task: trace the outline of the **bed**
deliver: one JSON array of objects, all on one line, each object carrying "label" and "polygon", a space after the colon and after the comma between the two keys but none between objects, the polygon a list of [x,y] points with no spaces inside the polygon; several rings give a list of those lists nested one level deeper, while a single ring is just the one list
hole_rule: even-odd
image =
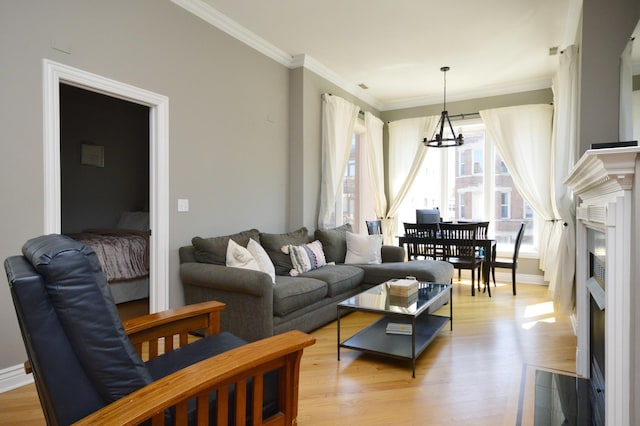
[{"label": "bed", "polygon": [[116,304],[124,303],[149,297],[149,232],[148,212],[124,212],[115,229],[87,229],[82,232],[68,235],[73,239],[77,240],[92,248],[96,253],[109,283],[112,295]]}]

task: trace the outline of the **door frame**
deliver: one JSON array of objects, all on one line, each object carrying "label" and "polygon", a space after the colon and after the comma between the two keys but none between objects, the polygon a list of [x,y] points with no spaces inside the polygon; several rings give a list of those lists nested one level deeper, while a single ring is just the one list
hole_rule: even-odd
[{"label": "door frame", "polygon": [[168,159],[169,121],[169,101],[168,97],[69,66],[43,59],[43,104],[44,178],[44,233],[61,233],[61,186],[60,163],[60,114],[59,87],[62,83],[150,107],[149,121],[150,165],[149,187],[150,205],[150,225],[152,232],[150,239],[150,267],[149,304],[151,313],[169,309],[168,252],[168,225],[169,163]]}]

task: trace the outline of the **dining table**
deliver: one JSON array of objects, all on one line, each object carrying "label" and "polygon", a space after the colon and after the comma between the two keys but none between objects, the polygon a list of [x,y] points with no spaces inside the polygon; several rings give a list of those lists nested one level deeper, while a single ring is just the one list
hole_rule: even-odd
[{"label": "dining table", "polygon": [[[494,251],[496,248],[496,240],[491,238],[476,238],[476,247],[478,247],[480,255],[484,257],[484,259],[481,270],[482,270],[482,279],[489,296],[491,297],[490,278],[491,261],[494,257]],[[410,244],[416,244],[433,245],[437,247],[444,247],[448,245],[452,246],[460,243],[459,240],[454,239],[442,238],[441,236],[431,237],[413,236],[402,235],[398,236],[399,246],[405,248],[405,245]],[[475,296],[475,289],[472,284],[472,296]],[[434,260],[445,260],[434,256]]]}]

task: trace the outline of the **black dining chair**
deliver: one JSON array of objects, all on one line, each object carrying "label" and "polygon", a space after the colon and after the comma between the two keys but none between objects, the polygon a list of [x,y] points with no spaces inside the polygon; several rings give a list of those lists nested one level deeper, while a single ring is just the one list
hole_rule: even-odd
[{"label": "black dining chair", "polygon": [[424,223],[420,224],[412,223],[404,223],[405,236],[413,238],[415,239],[407,244],[407,256],[408,260],[416,260],[420,258],[427,259],[442,259],[442,252],[436,244],[432,241],[426,241],[435,239],[439,234],[439,227],[437,223]]},{"label": "black dining chair", "polygon": [[[475,295],[475,272],[478,271],[478,279],[477,286],[480,291],[481,272],[480,271],[485,259],[476,254],[477,242],[476,244],[477,232],[477,224],[473,223],[465,224],[442,223],[439,225],[442,242],[443,240],[444,259],[453,265],[455,269],[458,269],[460,279],[460,270],[466,269],[471,271],[472,295]],[[489,286],[485,284],[485,289]],[[491,295],[489,287],[489,297]]]},{"label": "black dining chair", "polygon": [[382,220],[373,220],[369,221],[365,221],[367,227],[368,235],[380,235],[382,234],[381,225]]},{"label": "black dining chair", "polygon": [[512,274],[512,285],[513,295],[516,295],[516,272],[518,264],[518,257],[526,226],[526,222],[521,222],[515,241],[513,255],[511,259],[507,258],[496,258],[496,251],[494,248],[491,264],[491,270],[494,286],[496,286],[495,271],[496,268],[501,268],[510,269]]}]

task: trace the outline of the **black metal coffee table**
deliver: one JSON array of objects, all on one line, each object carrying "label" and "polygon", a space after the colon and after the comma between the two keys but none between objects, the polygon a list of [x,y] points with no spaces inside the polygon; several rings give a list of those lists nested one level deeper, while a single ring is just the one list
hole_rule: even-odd
[{"label": "black metal coffee table", "polygon": [[[341,302],[337,306],[338,321],[337,326],[338,360],[340,360],[340,347],[347,348],[394,358],[412,360],[412,377],[415,377],[415,367],[416,359],[431,342],[442,328],[449,322],[451,331],[453,327],[452,308],[452,284],[441,284],[420,282],[417,296],[409,298],[400,298],[389,295],[389,287],[388,283],[383,283]],[[381,314],[381,318],[341,343],[340,326],[340,316],[343,311],[357,311]],[[445,295],[449,291],[449,316],[434,315],[427,313],[428,308]],[[410,334],[392,334],[386,332],[388,323],[411,325]]]}]

